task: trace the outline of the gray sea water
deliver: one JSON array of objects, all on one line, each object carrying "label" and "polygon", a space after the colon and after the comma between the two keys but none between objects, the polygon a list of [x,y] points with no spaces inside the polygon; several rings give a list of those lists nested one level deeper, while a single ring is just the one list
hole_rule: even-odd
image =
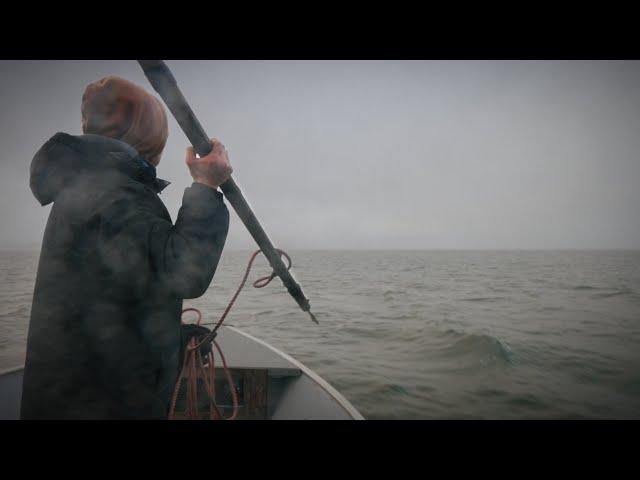
[{"label": "gray sea water", "polygon": [[[309,298],[321,325],[315,325],[298,308],[277,280],[260,291],[247,284],[227,322],[280,348],[312,368],[333,385],[368,419],[474,419],[640,418],[640,251],[292,251],[295,274]],[[0,252],[0,369],[23,363],[29,314],[38,256],[37,252]],[[217,320],[241,278],[250,252],[226,251],[210,290],[201,298],[184,303],[201,309],[208,323]],[[255,265],[251,280],[270,272],[262,258]]]}]

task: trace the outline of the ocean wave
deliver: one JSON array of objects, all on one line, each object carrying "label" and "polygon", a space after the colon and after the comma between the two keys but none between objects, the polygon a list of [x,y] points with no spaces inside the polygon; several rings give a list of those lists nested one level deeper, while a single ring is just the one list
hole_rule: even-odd
[{"label": "ocean wave", "polygon": [[526,409],[541,410],[548,410],[549,408],[548,404],[541,399],[537,395],[529,394],[512,395],[507,401],[508,404],[514,407]]},{"label": "ocean wave", "polygon": [[633,295],[635,292],[628,287],[624,286],[619,288],[613,287],[597,287],[589,285],[578,285],[571,288],[575,291],[579,291],[594,292],[599,291],[602,293],[595,293],[589,296],[594,299],[600,299],[613,297],[625,295]]},{"label": "ocean wave", "polygon": [[30,305],[10,305],[4,304],[6,305],[0,305],[0,318],[10,317],[11,318],[19,318],[27,316],[30,311]]},{"label": "ocean wave", "polygon": [[484,302],[499,301],[507,299],[505,298],[507,297],[496,296],[494,297],[475,297],[465,298],[461,299],[461,301],[472,302]]},{"label": "ocean wave", "polygon": [[513,352],[507,343],[491,335],[460,332],[452,329],[448,329],[440,334],[435,340],[436,346],[432,342],[428,347],[432,353],[435,353],[436,357],[442,360],[450,361],[454,359],[463,360],[463,367],[471,367],[486,366],[490,364],[506,365],[510,365],[514,363],[514,356]]},{"label": "ocean wave", "polygon": [[591,295],[592,300],[593,299],[603,299],[608,298],[625,295],[633,295],[634,293],[632,290],[628,289],[622,289],[611,292],[602,293]]}]

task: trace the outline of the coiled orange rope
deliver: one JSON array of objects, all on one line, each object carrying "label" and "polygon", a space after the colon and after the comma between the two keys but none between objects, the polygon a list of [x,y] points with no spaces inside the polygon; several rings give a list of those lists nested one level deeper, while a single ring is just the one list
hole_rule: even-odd
[{"label": "coiled orange rope", "polygon": [[[227,365],[223,352],[214,338],[218,330],[224,321],[245,285],[254,262],[261,250],[257,250],[251,256],[240,284],[220,318],[210,333],[206,335],[198,342],[195,337],[191,338],[185,350],[182,368],[177,380],[172,397],[168,416],[169,420],[175,419],[175,411],[178,395],[183,382],[187,378],[186,393],[186,408],[185,415],[187,419],[201,419],[197,404],[198,396],[197,382],[198,378],[202,378],[209,401],[209,419],[214,420],[222,419],[232,420],[237,417],[239,407],[237,394],[231,373]],[[231,416],[227,418],[223,417],[215,401],[215,357],[214,346],[220,356],[227,381],[231,392],[233,408]],[[253,284],[254,288],[262,288],[268,285],[276,276],[275,271],[269,275],[257,279]],[[209,364],[205,364],[200,348],[204,344],[212,339],[211,352],[205,357],[209,359]],[[197,325],[201,324],[202,314],[198,309],[192,308],[183,309],[182,314],[193,310],[197,315]],[[291,259],[285,251],[275,249],[288,260],[287,270],[291,268],[292,264]]]}]

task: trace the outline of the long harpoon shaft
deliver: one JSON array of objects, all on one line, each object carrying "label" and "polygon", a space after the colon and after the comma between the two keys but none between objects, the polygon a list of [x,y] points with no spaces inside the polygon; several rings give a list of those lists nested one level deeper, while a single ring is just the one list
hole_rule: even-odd
[{"label": "long harpoon shaft", "polygon": [[[192,144],[196,153],[201,156],[207,155],[213,149],[210,140],[179,88],[175,79],[165,62],[160,60],[138,60],[139,63],[152,86],[161,97]],[[286,267],[279,253],[277,252],[267,234],[256,217],[233,178],[229,178],[220,188],[268,260],[276,275],[280,278],[284,285],[303,311],[308,312],[313,322],[318,323],[315,317],[310,311],[310,305],[300,286]]]}]

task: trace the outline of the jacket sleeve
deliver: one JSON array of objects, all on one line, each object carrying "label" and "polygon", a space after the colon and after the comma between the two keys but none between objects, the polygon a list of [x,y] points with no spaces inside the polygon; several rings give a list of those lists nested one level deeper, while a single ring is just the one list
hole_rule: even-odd
[{"label": "jacket sleeve", "polygon": [[229,214],[221,193],[205,185],[194,183],[184,191],[182,205],[174,225],[158,211],[157,203],[151,202],[147,195],[125,195],[111,202],[101,215],[97,253],[100,257],[103,282],[110,296],[122,299],[144,296],[153,283],[159,283],[163,291],[183,299],[196,298],[205,293],[217,268],[229,228]]},{"label": "jacket sleeve", "polygon": [[221,193],[207,186],[194,182],[193,185],[185,190],[181,209],[174,225],[166,221],[156,221],[150,233],[150,240],[152,267],[165,287],[181,298],[195,298],[204,294],[211,283],[222,253],[229,227],[229,214]]}]

